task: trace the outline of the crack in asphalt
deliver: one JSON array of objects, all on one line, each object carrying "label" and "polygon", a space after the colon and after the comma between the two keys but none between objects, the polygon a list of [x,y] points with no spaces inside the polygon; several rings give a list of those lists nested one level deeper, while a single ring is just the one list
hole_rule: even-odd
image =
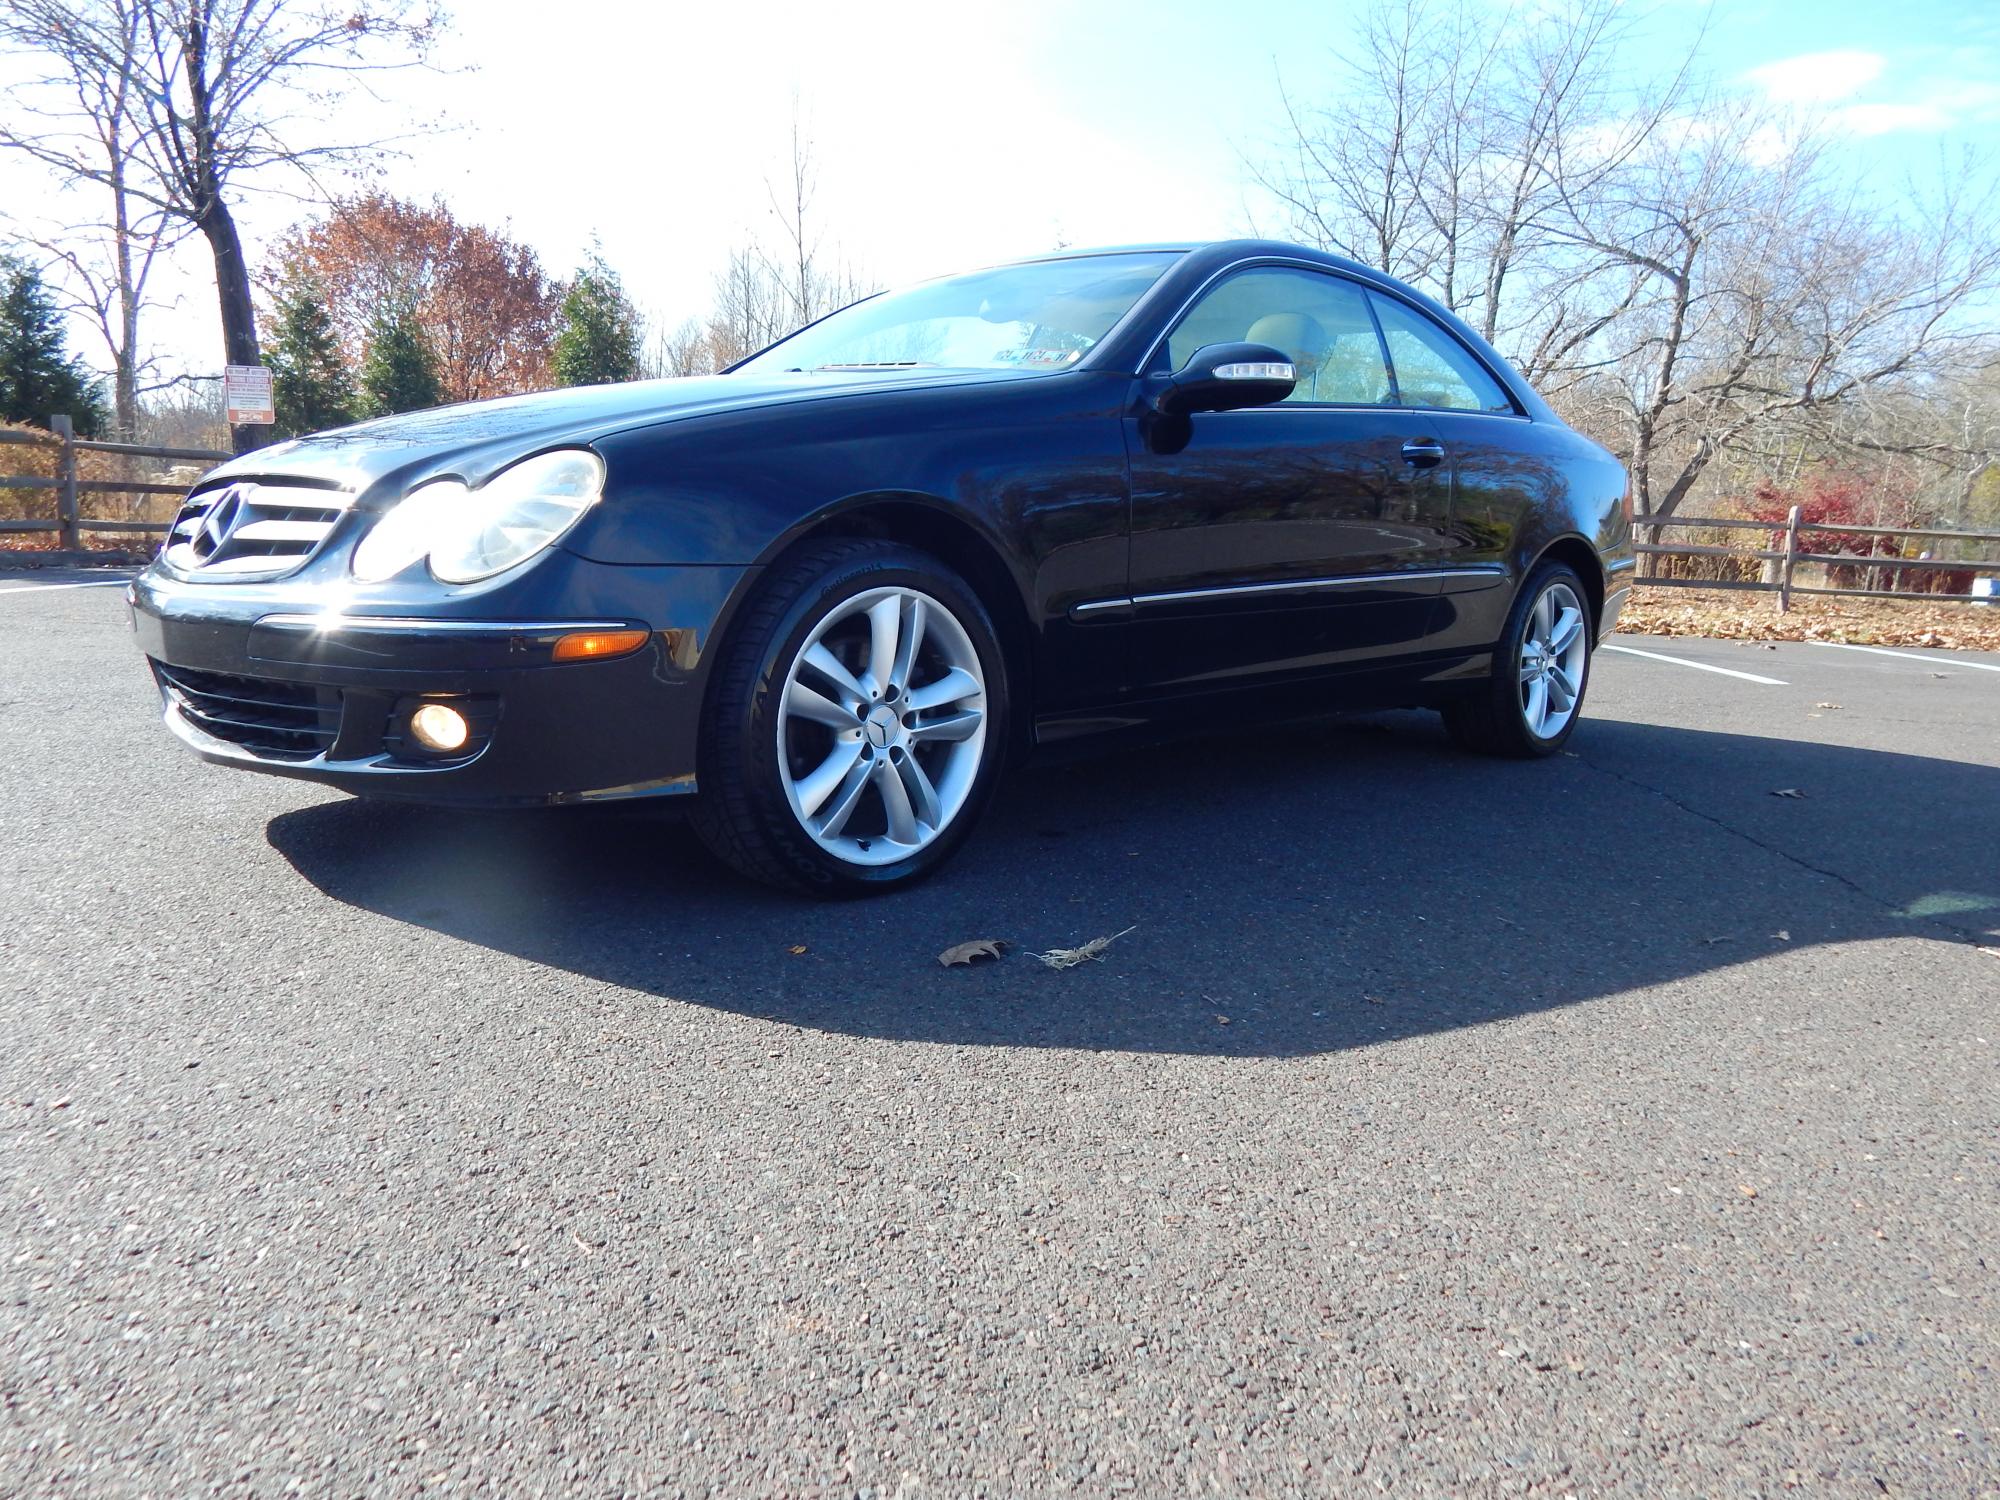
[{"label": "crack in asphalt", "polygon": [[1903,906],[1865,887],[1842,872],[1819,865],[1772,843],[1714,814],[1687,803],[1669,791],[1573,751],[1568,754],[1589,769],[1661,799],[1678,810],[1734,836],[1798,868],[1833,881],[1890,914],[1915,924],[1929,924],[1975,946],[1988,941],[1988,934],[1947,921],[1942,915],[1910,916]]}]

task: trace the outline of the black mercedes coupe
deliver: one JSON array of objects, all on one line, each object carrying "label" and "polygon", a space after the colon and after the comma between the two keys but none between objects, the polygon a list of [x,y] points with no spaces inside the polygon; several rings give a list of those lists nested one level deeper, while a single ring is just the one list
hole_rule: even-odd
[{"label": "black mercedes coupe", "polygon": [[715,853],[752,877],[828,895],[895,885],[930,872],[968,836],[1008,763],[1076,738],[1374,706],[1432,706],[1461,744],[1519,758],[1552,754],[1575,728],[1595,643],[1614,626],[1633,560],[1626,476],[1609,453],[1567,427],[1491,347],[1430,299],[1357,263],[1283,243],[1242,241],[1065,253],[931,281],[853,304],[717,376],[553,391],[377,420],[251,452],[202,479],[128,597],[172,730],[209,761],[319,781],[356,794],[474,807],[679,798]]}]

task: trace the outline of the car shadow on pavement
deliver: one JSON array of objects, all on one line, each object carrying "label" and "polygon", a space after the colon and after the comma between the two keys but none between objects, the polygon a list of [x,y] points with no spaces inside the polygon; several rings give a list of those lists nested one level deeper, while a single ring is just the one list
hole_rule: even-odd
[{"label": "car shadow on pavement", "polygon": [[[803,1027],[891,1040],[1262,1057],[1303,1056],[1506,1018],[1724,968],[1789,948],[1897,936],[1968,942],[2000,930],[2000,769],[1862,749],[1598,720],[1583,723],[1565,756],[1543,763],[1494,763],[1450,749],[1429,715],[1399,715],[1274,731],[1254,744],[1196,740],[1024,773],[1005,786],[984,827],[948,868],[922,887],[877,899],[824,905],[767,891],[725,873],[678,822],[614,810],[475,815],[343,799],[284,814],[268,825],[269,843],[315,887],[339,902],[627,991]],[[1058,973],[1029,955],[1129,929],[1098,961]],[[991,937],[1016,945],[1001,963],[943,969],[935,955],[963,940]]]}]

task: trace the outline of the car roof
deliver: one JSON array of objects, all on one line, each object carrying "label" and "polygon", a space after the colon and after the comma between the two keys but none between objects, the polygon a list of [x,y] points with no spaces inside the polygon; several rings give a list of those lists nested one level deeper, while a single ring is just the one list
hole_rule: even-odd
[{"label": "car roof", "polygon": [[1264,255],[1304,258],[1334,268],[1358,272],[1370,277],[1394,280],[1383,272],[1336,253],[1292,242],[1262,238],[1250,237],[1206,240],[1159,241],[1088,247],[1067,247],[1013,260],[1007,264],[1024,264],[1122,254],[1150,254],[1200,255],[1219,261]]}]

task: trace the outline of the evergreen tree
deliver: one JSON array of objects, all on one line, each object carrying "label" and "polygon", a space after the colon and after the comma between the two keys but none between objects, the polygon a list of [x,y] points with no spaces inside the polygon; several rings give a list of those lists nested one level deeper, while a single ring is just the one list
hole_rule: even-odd
[{"label": "evergreen tree", "polygon": [[46,426],[52,414],[70,414],[78,434],[95,437],[106,423],[102,382],[78,359],[70,355],[60,310],[36,267],[11,257],[0,256],[0,420]]},{"label": "evergreen tree", "polygon": [[341,426],[354,420],[356,404],[353,382],[340,353],[338,336],[318,288],[310,280],[300,279],[289,283],[277,298],[274,320],[266,335],[266,360],[273,373],[276,436],[291,437]]},{"label": "evergreen tree", "polygon": [[598,253],[593,253],[586,265],[578,271],[561,304],[559,330],[553,347],[552,368],[558,385],[575,386],[628,381],[640,377],[640,316],[624,293],[621,280]]},{"label": "evergreen tree", "polygon": [[413,306],[406,301],[386,303],[373,318],[361,378],[363,411],[372,417],[425,409],[442,403],[443,393],[435,359],[426,342]]}]

